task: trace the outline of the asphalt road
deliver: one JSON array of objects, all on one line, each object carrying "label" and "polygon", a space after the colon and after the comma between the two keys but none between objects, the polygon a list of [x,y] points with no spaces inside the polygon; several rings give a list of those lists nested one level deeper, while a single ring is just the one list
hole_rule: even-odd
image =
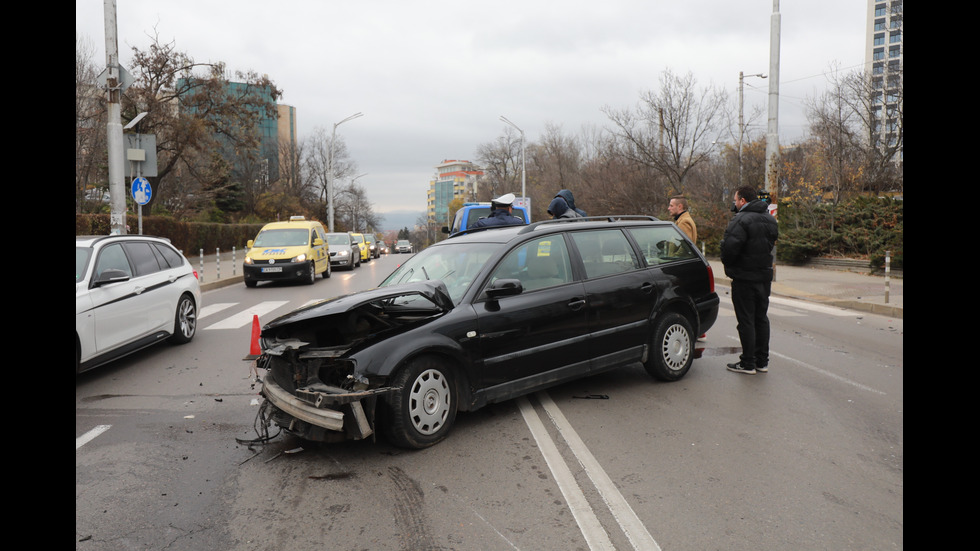
[{"label": "asphalt road", "polygon": [[340,271],[314,285],[236,285],[206,292],[198,337],[186,346],[157,346],[76,378],[76,549],[278,550],[283,549],[379,550],[519,550],[662,549],[668,550],[899,549],[904,548],[903,320],[789,299],[775,298],[771,308],[773,357],[768,375],[730,374],[723,366],[736,358],[735,322],[724,286],[721,317],[704,342],[705,352],[685,379],[671,384],[654,381],[637,365],[461,415],[449,439],[430,449],[405,452],[381,440],[317,446],[283,435],[264,445],[250,445],[259,396],[247,355],[253,315],[264,322],[312,300],[374,286],[404,257],[389,255],[350,272]]}]

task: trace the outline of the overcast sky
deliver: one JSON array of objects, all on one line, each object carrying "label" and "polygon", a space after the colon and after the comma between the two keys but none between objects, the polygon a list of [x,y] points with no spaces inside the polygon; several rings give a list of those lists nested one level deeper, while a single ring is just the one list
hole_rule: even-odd
[{"label": "overcast sky", "polygon": [[[325,0],[235,1],[199,0],[116,0],[120,63],[131,69],[133,47],[146,50],[154,33],[198,62],[223,61],[229,69],[267,74],[284,93],[280,101],[297,109],[299,139],[359,112],[364,115],[337,128],[363,175],[359,180],[378,213],[406,210],[423,212],[435,165],[446,159],[474,160],[477,147],[502,135],[507,125],[499,120],[502,114],[523,129],[529,142],[538,141],[548,124],[560,125],[566,134],[578,134],[583,127],[611,127],[601,108],[635,107],[642,91],[659,89],[659,78],[666,68],[681,76],[691,71],[700,86],[722,86],[736,99],[739,72],[768,74],[773,0],[603,0],[599,2],[524,0],[469,2],[441,0],[366,0],[343,2]],[[826,73],[835,66],[847,71],[860,69],[865,57],[866,0],[784,0],[778,3],[781,19],[779,129],[781,145],[791,143],[806,135],[803,100],[819,95],[827,85]],[[105,1],[76,0],[76,33],[92,44],[97,65],[105,64]],[[768,80],[745,78],[745,107],[766,109]],[[765,134],[764,114],[757,132]]]}]

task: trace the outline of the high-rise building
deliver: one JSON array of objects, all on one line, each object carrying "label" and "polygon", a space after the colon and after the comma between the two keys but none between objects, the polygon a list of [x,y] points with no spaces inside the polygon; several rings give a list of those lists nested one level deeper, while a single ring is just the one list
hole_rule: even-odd
[{"label": "high-rise building", "polygon": [[[868,0],[866,63],[873,92],[872,115],[877,125],[876,129],[882,143],[894,146],[902,126],[903,66],[903,0]],[[899,150],[898,161],[903,153]]]},{"label": "high-rise building", "polygon": [[452,221],[448,221],[449,204],[458,197],[464,201],[475,201],[477,196],[479,182],[484,173],[472,162],[465,160],[445,160],[436,166],[437,173],[431,182],[427,195],[427,216],[429,221],[438,225],[447,225]]}]

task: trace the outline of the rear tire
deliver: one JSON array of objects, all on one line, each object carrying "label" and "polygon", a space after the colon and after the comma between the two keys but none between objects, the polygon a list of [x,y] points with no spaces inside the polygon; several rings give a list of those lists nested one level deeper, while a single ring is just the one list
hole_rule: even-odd
[{"label": "rear tire", "polygon": [[421,357],[414,360],[397,374],[392,381],[392,386],[401,388],[388,397],[387,420],[385,427],[386,435],[391,443],[399,447],[419,449],[434,445],[446,437],[454,423],[457,412],[458,395],[451,369],[444,363],[434,358]]},{"label": "rear tire", "polygon": [[654,378],[665,381],[675,381],[684,377],[689,370],[693,362],[695,337],[690,323],[686,317],[676,313],[668,313],[660,317],[654,331],[650,346],[649,356],[644,364],[646,371]]},{"label": "rear tire", "polygon": [[172,335],[169,340],[173,343],[178,344],[184,344],[190,342],[196,334],[197,322],[197,311],[195,301],[187,294],[181,296],[178,302],[175,317],[174,330]]}]

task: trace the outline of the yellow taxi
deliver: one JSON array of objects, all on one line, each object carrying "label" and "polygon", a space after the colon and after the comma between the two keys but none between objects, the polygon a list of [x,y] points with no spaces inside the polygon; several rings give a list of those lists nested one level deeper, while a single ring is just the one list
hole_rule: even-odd
[{"label": "yellow taxi", "polygon": [[348,232],[352,239],[358,246],[361,252],[361,262],[369,262],[372,258],[368,243],[365,238],[364,234],[358,233]]},{"label": "yellow taxi", "polygon": [[331,274],[328,244],[325,237],[326,233],[320,222],[307,220],[302,216],[294,216],[285,222],[277,222],[266,224],[260,231],[254,240],[248,240],[243,270],[245,286],[254,288],[259,281],[298,280],[308,284],[315,284],[316,276],[321,273],[324,278],[329,278]]}]

